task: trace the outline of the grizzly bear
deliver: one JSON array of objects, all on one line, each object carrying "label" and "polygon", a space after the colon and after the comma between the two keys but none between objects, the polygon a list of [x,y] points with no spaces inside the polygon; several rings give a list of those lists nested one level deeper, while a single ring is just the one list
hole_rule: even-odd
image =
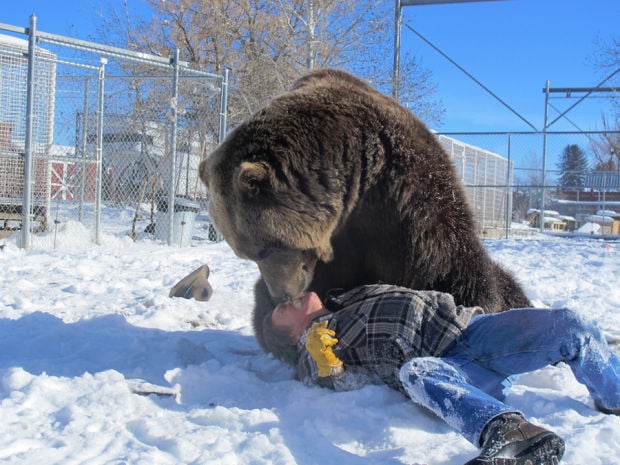
[{"label": "grizzly bear", "polygon": [[200,165],[200,176],[209,190],[211,219],[236,254],[257,263],[260,273],[255,289],[254,329],[259,345],[267,351],[262,330],[264,317],[281,300],[312,290],[323,296],[328,290],[336,288],[348,289],[363,284],[383,282],[418,289],[430,289],[452,293],[457,304],[482,306],[488,313],[530,305],[522,289],[512,276],[490,258],[478,236],[464,189],[447,154],[430,131],[408,110],[359,79],[342,71],[326,69],[312,72],[298,80],[289,91],[277,97],[231,132],[221,144]]}]

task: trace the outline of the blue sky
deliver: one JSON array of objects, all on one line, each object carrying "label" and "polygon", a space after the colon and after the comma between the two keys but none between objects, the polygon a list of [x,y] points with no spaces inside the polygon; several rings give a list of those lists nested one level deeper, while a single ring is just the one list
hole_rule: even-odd
[{"label": "blue sky", "polygon": [[[552,87],[594,87],[606,76],[589,62],[597,51],[596,38],[608,39],[614,35],[619,38],[620,1],[614,0],[509,0],[505,1],[410,7],[404,8],[404,22],[416,30],[498,95],[539,129],[543,127],[544,109],[544,95],[542,91],[548,79]],[[448,114],[443,129],[460,130],[529,129],[526,125],[404,26],[403,31],[403,47],[410,47],[426,67],[432,70]],[[607,106],[601,99],[592,99],[576,107],[568,116],[584,130],[595,129],[600,123],[600,111]],[[560,109],[567,109],[576,100],[554,99],[552,103]],[[572,130],[572,126],[559,122],[549,129],[555,130]],[[550,110],[550,120],[559,115],[556,111]]]},{"label": "blue sky", "polygon": [[[553,87],[589,87],[598,84],[605,75],[588,61],[597,53],[596,40],[620,35],[617,28],[620,15],[620,2],[616,0],[508,0],[504,1],[408,7],[404,8],[404,23],[415,29],[489,88],[540,130],[543,124],[544,98],[542,90],[547,79]],[[447,112],[441,131],[478,131],[527,130],[531,129],[404,26],[402,32],[402,47],[413,51],[424,67],[432,70],[437,87],[437,97],[442,100]],[[37,14],[39,30],[85,39],[94,38],[94,28],[99,22],[99,14],[111,7],[122,8],[123,0],[7,0],[0,11],[0,22],[26,27],[31,13]],[[569,113],[571,120],[584,130],[600,128],[601,112],[610,106],[601,99],[590,99]],[[575,100],[555,99],[551,102],[561,110],[572,104]],[[132,11],[145,11],[141,0],[127,0]],[[552,130],[571,130],[575,128],[563,120],[553,125]],[[559,114],[551,109],[550,120]]]}]

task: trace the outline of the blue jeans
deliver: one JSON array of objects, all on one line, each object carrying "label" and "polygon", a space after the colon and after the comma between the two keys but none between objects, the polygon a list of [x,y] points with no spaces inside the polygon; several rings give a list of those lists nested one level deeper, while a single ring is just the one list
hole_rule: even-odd
[{"label": "blue jeans", "polygon": [[510,377],[535,370],[562,361],[569,365],[578,381],[586,386],[596,405],[609,409],[620,409],[620,360],[611,353],[599,328],[570,310],[514,309],[502,313],[477,316],[459,338],[439,357],[426,357],[414,358],[403,365],[400,371],[400,378],[406,391],[413,401],[431,410],[476,446],[480,445],[479,440],[485,425],[499,414],[517,411],[502,402],[505,390],[511,386]]}]

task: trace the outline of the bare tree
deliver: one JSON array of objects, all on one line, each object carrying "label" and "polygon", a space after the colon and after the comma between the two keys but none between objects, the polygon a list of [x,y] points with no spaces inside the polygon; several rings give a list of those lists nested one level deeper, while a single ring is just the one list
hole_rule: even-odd
[{"label": "bare tree", "polygon": [[611,76],[605,86],[617,89],[609,95],[612,108],[612,112],[616,116],[610,118],[603,114],[602,121],[603,133],[597,138],[592,138],[590,142],[591,149],[596,162],[595,170],[602,171],[613,171],[620,170],[620,134],[616,131],[620,131],[620,85],[620,37],[610,37],[606,39],[599,37],[596,41],[597,52],[592,57],[590,61],[594,67],[600,70],[605,77]]},{"label": "bare tree", "polygon": [[[599,37],[596,41],[597,51],[590,60],[595,68],[599,69],[605,76],[612,76],[606,85],[620,89],[620,37],[611,37],[604,39]],[[620,101],[619,97],[620,91],[617,90],[612,94],[610,99],[614,110],[616,114],[616,120],[620,115]]]},{"label": "bare tree", "polygon": [[609,119],[603,115],[602,120],[603,131],[598,138],[592,138],[590,141],[591,150],[596,162],[595,170],[600,171],[617,171],[620,167],[620,132],[620,114],[617,114],[614,122],[609,122]]},{"label": "bare tree", "polygon": [[604,72],[614,71],[620,67],[620,37],[612,37],[605,39],[599,37],[596,41],[597,52],[593,58],[593,64]]},{"label": "bare tree", "polygon": [[[136,18],[132,21],[127,11],[107,13],[101,33],[106,40],[129,48],[167,56],[174,47],[180,48],[182,59],[199,69],[220,74],[226,66],[232,70],[229,100],[229,119],[232,124],[257,110],[271,98],[289,87],[291,83],[309,69],[331,67],[348,70],[365,79],[384,92],[388,92],[387,83],[391,82],[391,71],[393,2],[386,0],[354,0],[346,2],[335,0],[275,0],[269,3],[262,0],[146,0],[152,10],[152,16]],[[412,109],[427,122],[439,122],[443,113],[440,103],[433,100],[434,88],[430,71],[422,69],[413,58],[403,60],[403,100],[413,102]]]}]

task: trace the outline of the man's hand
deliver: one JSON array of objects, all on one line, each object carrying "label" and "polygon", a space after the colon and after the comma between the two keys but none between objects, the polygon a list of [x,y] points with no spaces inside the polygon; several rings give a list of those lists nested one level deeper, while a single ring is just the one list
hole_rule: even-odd
[{"label": "man's hand", "polygon": [[335,376],[342,373],[343,362],[334,354],[332,348],[339,341],[335,337],[335,332],[327,327],[328,322],[324,321],[319,323],[314,323],[307,334],[306,348],[317,364],[319,377]]}]

